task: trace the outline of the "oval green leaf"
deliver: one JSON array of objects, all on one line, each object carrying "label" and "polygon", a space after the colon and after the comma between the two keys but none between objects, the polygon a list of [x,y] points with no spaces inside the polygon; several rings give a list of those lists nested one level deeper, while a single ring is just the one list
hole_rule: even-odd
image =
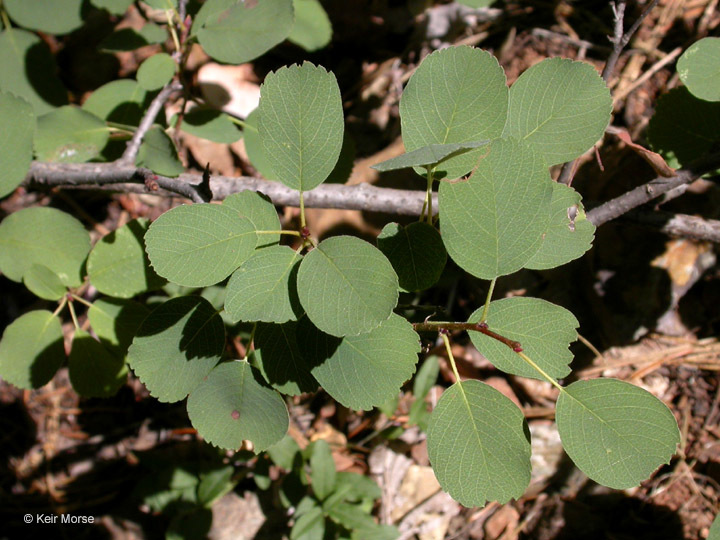
[{"label": "oval green leaf", "polygon": [[598,483],[616,489],[624,489],[637,486],[662,464],[669,463],[680,440],[680,433],[674,416],[665,404],[648,392],[627,382],[611,379],[597,379],[574,382],[561,392],[556,405],[556,420],[563,447],[578,468]]},{"label": "oval green leaf", "polygon": [[443,490],[450,494],[455,500],[468,507],[484,506],[487,501],[496,501],[502,504],[523,494],[529,483],[531,473],[529,432],[522,412],[511,400],[490,386],[475,380],[469,380],[454,384],[444,392],[431,416],[427,433],[427,446],[430,463]]},{"label": "oval green leaf", "polygon": [[312,449],[310,457],[311,482],[314,495],[322,502],[335,488],[337,472],[330,447],[325,440],[320,439],[312,443]]},{"label": "oval green leaf", "polygon": [[99,291],[110,296],[122,298],[130,298],[147,291],[160,288],[166,281],[159,277],[149,265],[149,261],[145,252],[143,239],[149,224],[148,219],[136,219],[119,228],[102,238],[95,246],[88,257],[87,268],[90,281]]},{"label": "oval green leaf", "polygon": [[[410,152],[430,145],[467,142],[494,139],[501,135],[506,119],[508,100],[508,91],[504,72],[495,58],[488,52],[465,46],[459,46],[436,51],[425,58],[408,82],[400,101],[400,111],[403,141],[406,151]],[[445,161],[435,170],[436,178],[457,178],[471,171],[484,150],[480,149]]]},{"label": "oval green leaf", "polygon": [[25,100],[8,93],[0,93],[0,125],[4,126],[0,134],[0,162],[2,166],[0,170],[0,198],[12,193],[15,189],[24,179],[30,167],[33,153],[33,134],[35,130],[35,116],[32,106]]},{"label": "oval green leaf", "polygon": [[389,261],[377,248],[356,237],[340,236],[324,240],[306,256],[300,266],[297,280],[300,302],[311,320],[320,330],[334,336],[357,335],[376,328],[390,317],[398,298],[398,279]]},{"label": "oval green leaf", "polygon": [[[561,307],[541,299],[528,297],[512,297],[491,302],[489,309],[487,321],[489,329],[507,338],[521,343],[524,353],[550,376],[556,379],[567,376],[571,370],[569,366],[573,356],[569,349],[569,344],[577,339],[578,322],[572,313]],[[472,330],[468,332],[475,347],[500,370],[515,375],[544,380],[542,375],[505,344],[479,332]],[[471,315],[468,322],[479,323],[484,309],[480,308]]]},{"label": "oval green leaf", "polygon": [[260,375],[246,362],[234,361],[218,365],[189,396],[187,404],[188,415],[193,425],[207,442],[222,448],[236,450],[242,445],[243,440],[250,440],[253,444],[256,453],[264,450],[283,438],[289,426],[289,418],[285,403],[277,392],[263,385],[258,379]]},{"label": "oval green leaf", "polygon": [[658,99],[655,108],[655,112],[650,121],[647,136],[652,148],[666,158],[669,165],[675,168],[686,165],[711,151],[720,140],[720,132],[717,128],[720,123],[720,102],[705,101],[694,96],[684,86],[672,90]]},{"label": "oval green leaf", "polygon": [[219,361],[225,345],[225,331],[222,319],[209,302],[202,297],[186,297],[173,298],[162,304],[148,315],[139,328],[128,351],[128,362],[135,373],[146,386],[151,394],[163,402],[174,402],[182,399],[197,386]]},{"label": "oval green leaf", "polygon": [[109,82],[93,92],[82,105],[83,109],[105,120],[122,124],[135,126],[139,124],[144,110],[149,106],[148,94],[136,81],[129,79],[124,79]]},{"label": "oval green leaf", "polygon": [[602,136],[609,123],[612,110],[612,100],[608,87],[592,65],[561,58],[548,58],[525,71],[510,88],[508,115],[503,136],[523,139],[542,155],[549,166],[573,160],[592,147]]},{"label": "oval green leaf", "polygon": [[288,395],[299,395],[303,393],[313,392],[318,389],[318,384],[310,371],[312,367],[301,352],[297,343],[296,332],[297,323],[292,321],[282,324],[272,324],[258,323],[254,338],[254,350],[253,359],[255,367],[259,370],[267,382],[277,390]]},{"label": "oval green leaf", "polygon": [[326,180],[336,164],[342,147],[344,128],[343,113],[340,92],[334,75],[321,67],[306,62],[301,66],[283,67],[276,72],[268,74],[261,89],[259,133],[263,146],[265,157],[275,177],[290,188],[302,191],[311,190]]},{"label": "oval green leaf", "polygon": [[204,139],[223,144],[230,144],[239,140],[242,136],[242,132],[227,114],[217,110],[208,108],[196,107],[186,113],[181,122],[180,129],[184,132]]},{"label": "oval green leaf", "polygon": [[164,130],[158,126],[154,126],[145,134],[136,159],[136,165],[142,167],[147,167],[155,173],[159,175],[170,177],[176,177],[186,170],[179,159],[175,145],[170,137],[166,134]]},{"label": "oval green leaf", "polygon": [[251,61],[281,42],[289,35],[293,25],[293,13],[292,0],[259,0],[253,3],[233,0],[208,0],[199,11],[193,26],[193,30],[205,52],[216,60],[232,64],[239,64]]},{"label": "oval green leaf", "polygon": [[439,191],[439,199],[442,239],[451,258],[462,268],[476,277],[490,279],[515,272],[524,266],[540,248],[549,222],[553,185],[542,157],[524,143],[511,139],[492,141],[487,157],[482,158],[470,179],[456,183],[442,182]]},{"label": "oval green leaf", "polygon": [[541,246],[537,253],[525,264],[526,268],[541,270],[557,267],[580,257],[591,248],[595,230],[595,226],[586,219],[586,215],[581,202],[581,196],[572,188],[556,182],[553,186],[550,221]]},{"label": "oval green leaf", "polygon": [[227,207],[213,204],[194,204],[176,207],[162,215],[151,225],[145,237],[146,249],[153,268],[160,275],[177,284],[192,287],[199,287],[212,285],[226,278],[252,254],[257,242],[257,236],[252,224],[248,219],[239,217],[236,212]]},{"label": "oval green leaf", "polygon": [[158,53],[151,56],[142,62],[137,72],[137,79],[139,86],[148,91],[158,90],[171,81],[175,73],[176,65],[171,56],[166,53]]},{"label": "oval green leaf", "polygon": [[37,263],[46,266],[58,276],[64,285],[77,288],[82,282],[82,267],[90,248],[90,237],[81,223],[73,217],[57,209],[46,207],[32,207],[15,212],[4,219],[0,226],[0,270],[10,279],[17,282],[21,281],[24,273]]},{"label": "oval green leaf", "polygon": [[110,397],[116,394],[120,387],[126,382],[128,370],[124,361],[121,357],[117,357],[86,332],[78,329],[75,333],[69,358],[69,377],[74,390],[83,397]]},{"label": "oval green leaf", "polygon": [[297,293],[297,273],[303,256],[286,246],[272,246],[257,251],[234,272],[227,285],[227,295],[225,301],[225,309],[234,320],[282,323],[297,319],[303,312]]},{"label": "oval green leaf", "polygon": [[245,125],[243,133],[244,142],[248,158],[253,167],[266,179],[273,180],[277,180],[273,171],[270,163],[266,156],[262,141],[259,134],[259,125],[260,109],[256,108],[248,116],[245,121]]},{"label": "oval green leaf", "polygon": [[39,388],[50,381],[65,360],[65,353],[61,323],[57,316],[46,310],[36,310],[22,315],[5,328],[0,344],[0,376],[7,382],[21,389]]},{"label": "oval green leaf", "polygon": [[720,101],[720,37],[706,37],[694,43],[682,54],[677,63],[677,71],[680,78],[692,94],[698,98],[709,101]]},{"label": "oval green leaf", "polygon": [[98,156],[109,140],[109,130],[104,121],[96,116],[80,108],[72,106],[65,106],[38,117],[34,143],[35,151],[37,159],[42,161],[72,163],[82,163]]},{"label": "oval green leaf", "polygon": [[45,266],[40,264],[33,264],[23,275],[23,281],[25,285],[32,293],[41,298],[53,301],[59,300],[67,291],[59,277],[51,270]]},{"label": "oval green leaf", "polygon": [[4,0],[4,8],[15,23],[27,29],[40,31],[52,34],[67,34],[83,25],[82,12],[83,0]]},{"label": "oval green leaf", "polygon": [[413,222],[405,228],[396,223],[391,223],[385,226],[377,238],[378,247],[385,255],[391,263],[398,276],[400,288],[405,291],[420,291],[429,288],[438,281],[446,264],[447,254],[439,233],[433,226],[423,222]]},{"label": "oval green leaf", "polygon": [[31,104],[37,116],[48,112],[59,106],[65,105],[68,101],[67,92],[57,74],[57,65],[48,47],[38,36],[19,29],[7,29],[0,34],[0,87],[1,91],[20,96]]},{"label": "oval green leaf", "polygon": [[150,311],[145,305],[137,302],[112,298],[100,298],[94,302],[88,310],[87,314],[93,331],[97,336],[102,344],[120,358],[124,358],[131,343],[141,324]]},{"label": "oval green leaf", "polygon": [[347,336],[341,339],[322,333],[312,326],[306,318],[301,319],[298,328],[298,339],[301,350],[312,366],[311,373],[324,389],[336,400],[347,407],[357,410],[367,410],[380,405],[397,395],[401,386],[413,375],[420,350],[420,339],[410,324],[402,317],[392,314],[390,318],[372,331],[356,336]]},{"label": "oval green leaf", "polygon": [[[232,195],[228,197],[223,201],[223,205],[236,211],[240,217],[244,217],[250,220],[256,231],[262,231],[258,236],[257,249],[276,244],[280,241],[280,230],[282,229],[277,212],[271,200],[265,194],[249,191],[244,191]],[[274,234],[266,234],[271,231],[279,231]]]},{"label": "oval green leaf", "polygon": [[332,26],[327,14],[319,0],[294,0],[293,5],[295,16],[294,26],[287,39],[309,52],[315,51],[324,47],[330,42],[332,35]]}]

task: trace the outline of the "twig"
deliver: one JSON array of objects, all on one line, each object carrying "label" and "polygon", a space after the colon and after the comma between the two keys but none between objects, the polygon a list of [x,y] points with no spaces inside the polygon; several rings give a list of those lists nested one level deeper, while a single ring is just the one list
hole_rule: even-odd
[{"label": "twig", "polygon": [[654,199],[667,192],[690,183],[699,178],[704,174],[720,167],[720,152],[717,152],[694,162],[686,168],[678,171],[676,176],[670,178],[659,176],[644,185],[635,188],[618,197],[590,210],[587,214],[587,219],[597,227],[611,220],[621,216],[633,209]]},{"label": "twig", "polygon": [[148,108],[131,140],[128,142],[127,147],[122,156],[117,163],[121,165],[132,165],[137,157],[142,141],[146,133],[152,126],[161,109],[172,93],[182,89],[182,85],[178,82],[172,81],[163,88],[152,101]]},{"label": "twig", "polygon": [[702,218],[685,214],[676,214],[660,211],[653,211],[642,209],[636,209],[627,213],[623,218],[652,228],[668,235],[696,240],[720,243],[720,221]]}]

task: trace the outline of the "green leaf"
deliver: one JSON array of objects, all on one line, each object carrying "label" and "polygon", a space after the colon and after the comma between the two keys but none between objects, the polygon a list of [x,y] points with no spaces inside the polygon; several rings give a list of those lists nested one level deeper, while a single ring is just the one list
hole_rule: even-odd
[{"label": "green leaf", "polygon": [[82,283],[82,267],[90,248],[90,237],[81,223],[76,219],[68,214],[56,209],[47,207],[32,207],[15,212],[4,219],[0,225],[0,270],[7,278],[17,282],[21,281],[24,273],[37,263],[46,266],[57,275],[65,286],[76,287]]},{"label": "green leaf", "polygon": [[87,268],[90,281],[95,288],[106,295],[122,298],[130,298],[147,291],[160,288],[166,281],[158,276],[149,265],[149,261],[144,250],[143,238],[148,228],[148,219],[136,219],[119,228],[102,238],[95,246],[88,257]]},{"label": "green leaf", "polygon": [[335,336],[356,335],[372,330],[389,318],[398,300],[398,279],[389,261],[379,250],[359,238],[347,236],[339,236],[324,240],[304,258],[299,270],[297,280],[299,298],[311,321],[322,331]]},{"label": "green leaf", "polygon": [[300,449],[297,443],[290,435],[286,434],[282,439],[267,449],[267,452],[273,462],[278,466],[288,471],[292,470],[297,463],[297,457],[300,453]]},{"label": "green leaf", "polygon": [[222,448],[237,450],[245,439],[252,441],[256,453],[266,449],[281,439],[286,434],[289,422],[287,409],[283,400],[278,393],[262,384],[256,379],[259,375],[247,362],[234,361],[221,364],[214,369],[210,373],[190,395],[187,404],[187,411],[193,425],[207,442]]},{"label": "green leaf", "polygon": [[710,528],[707,540],[720,540],[720,515],[716,515],[716,516]]},{"label": "green leaf", "polygon": [[70,106],[64,106],[38,117],[34,141],[35,152],[38,160],[54,162],[75,163],[85,162],[99,155],[109,140],[109,130],[103,120],[81,108]]},{"label": "green leaf", "polygon": [[32,105],[36,116],[49,112],[56,107],[64,105],[68,102],[67,91],[57,75],[57,67],[55,60],[48,47],[39,37],[23,30],[15,29],[7,29],[0,34],[0,87],[1,91],[19,96],[26,100]]},{"label": "green leaf", "polygon": [[136,161],[136,165],[142,167],[147,167],[155,173],[162,176],[175,177],[184,172],[185,168],[180,161],[177,154],[177,150],[173,142],[163,129],[158,126],[153,126],[145,135],[141,144]]},{"label": "green leaf", "polygon": [[0,344],[0,376],[7,382],[21,389],[39,388],[49,382],[65,360],[65,353],[60,319],[47,310],[37,310],[23,314],[5,328]]},{"label": "green leaf", "polygon": [[198,13],[193,28],[193,33],[197,34],[200,44],[208,55],[221,62],[236,64],[248,62],[258,57],[280,43],[289,35],[293,25],[293,15],[292,0],[259,0],[255,3],[229,0],[207,0]]},{"label": "green leaf", "polygon": [[328,45],[332,36],[332,26],[327,14],[321,4],[318,0],[293,0],[293,6],[295,14],[294,25],[287,39],[309,52],[315,51]]},{"label": "green leaf", "polygon": [[33,108],[27,101],[8,93],[0,93],[0,124],[3,128],[0,134],[0,162],[2,166],[0,170],[0,198],[12,193],[15,189],[24,179],[30,167],[33,153],[33,135],[36,123]]},{"label": "green leaf", "polygon": [[372,517],[358,505],[344,503],[340,503],[333,506],[327,510],[328,517],[337,523],[348,529],[372,529],[377,526]]},{"label": "green leaf", "polygon": [[245,128],[243,132],[244,144],[251,164],[265,179],[276,180],[275,174],[272,170],[270,162],[267,157],[259,133],[259,125],[260,109],[256,108],[248,116],[245,121]]},{"label": "green leaf", "polygon": [[15,23],[30,30],[36,30],[52,34],[66,34],[82,26],[83,20],[81,15],[83,0],[4,0],[4,8]]},{"label": "green leaf", "polygon": [[526,268],[541,270],[557,267],[580,257],[591,248],[595,230],[595,226],[587,220],[584,209],[580,202],[582,197],[572,188],[556,182],[553,186],[550,221],[541,246],[539,250],[526,264]]},{"label": "green leaf", "polygon": [[720,101],[720,37],[706,37],[694,43],[682,54],[677,63],[677,71],[680,78],[692,94],[698,98],[709,101]]},{"label": "green leaf", "polygon": [[310,371],[310,366],[298,347],[296,336],[296,322],[289,322],[284,324],[271,324],[259,323],[256,329],[254,340],[255,345],[254,358],[255,365],[268,383],[283,394],[294,395],[316,391],[319,386]]},{"label": "green leaf", "polygon": [[301,66],[283,67],[276,72],[268,74],[261,89],[259,125],[259,135],[262,141],[265,156],[275,177],[290,188],[302,191],[309,191],[325,181],[337,162],[342,146],[344,127],[343,113],[340,92],[334,75],[321,67],[306,62]]},{"label": "green leaf", "polygon": [[378,247],[389,260],[398,276],[400,288],[404,291],[422,291],[437,283],[446,264],[447,254],[439,233],[433,226],[423,222],[414,222],[404,228],[396,223],[391,223],[385,226],[377,238]]},{"label": "green leaf", "polygon": [[133,0],[90,0],[91,4],[100,9],[105,9],[110,13],[114,15],[122,15],[126,12],[129,7],[133,2]]},{"label": "green leaf", "polygon": [[171,56],[166,53],[156,53],[142,62],[137,72],[137,80],[139,85],[144,89],[150,91],[158,90],[171,81],[175,73],[176,65]]},{"label": "green leaf", "polygon": [[677,167],[686,165],[706,154],[720,141],[720,132],[717,128],[720,123],[720,103],[707,101],[696,98],[684,87],[674,89],[660,97],[655,106],[655,112],[649,123],[647,137],[653,149],[667,159],[670,166]]},{"label": "green leaf", "polygon": [[149,100],[146,91],[141,88],[136,81],[129,79],[124,79],[109,82],[93,92],[82,105],[83,110],[87,111],[104,120],[131,126],[139,125],[144,110],[149,106]]},{"label": "green leaf", "polygon": [[257,242],[257,236],[252,224],[248,219],[239,217],[235,211],[223,205],[205,204],[194,204],[176,207],[160,216],[150,227],[145,237],[146,249],[153,267],[158,274],[177,284],[192,287],[199,287],[212,285],[226,278],[252,254]]},{"label": "green leaf", "polygon": [[98,46],[99,50],[108,52],[131,51],[149,45],[162,43],[167,39],[168,35],[167,31],[161,27],[153,23],[147,23],[138,31],[132,28],[123,28],[114,32],[102,40]]},{"label": "green leaf", "polygon": [[[573,356],[569,349],[569,344],[577,339],[578,322],[572,313],[561,307],[541,299],[528,297],[512,297],[491,302],[489,309],[487,321],[489,329],[507,338],[521,343],[524,353],[550,376],[556,379],[567,376],[571,370],[569,366]],[[520,376],[544,380],[543,376],[506,345],[491,337],[476,331],[469,331],[470,338],[476,348],[499,369],[508,373]],[[475,323],[480,322],[483,309],[479,308],[470,316],[468,322]]]},{"label": "green leaf", "polygon": [[[400,111],[403,141],[406,151],[410,152],[434,144],[462,143],[498,138],[501,134],[506,120],[508,93],[505,75],[497,60],[488,52],[465,46],[459,46],[436,51],[425,58],[407,84],[400,101]],[[436,170],[436,178],[457,178],[471,171],[484,150],[480,149],[445,161]]]},{"label": "green leaf", "polygon": [[319,538],[324,538],[325,530],[325,518],[320,507],[315,506],[310,510],[299,517],[295,522],[291,530],[290,537],[291,540],[315,540]]},{"label": "green leaf", "polygon": [[511,139],[493,140],[488,156],[481,160],[473,175],[467,180],[454,183],[444,182],[440,184],[439,195],[442,239],[451,258],[462,268],[476,277],[490,279],[515,272],[524,266],[540,248],[549,222],[553,185],[542,157],[524,143]]},{"label": "green leaf", "polygon": [[184,115],[180,128],[184,132],[205,139],[215,142],[225,144],[230,144],[239,140],[242,136],[242,132],[226,113],[210,108],[195,107]]},{"label": "green leaf", "polygon": [[350,177],[354,166],[354,162],[356,155],[356,146],[353,138],[347,129],[344,129],[343,139],[339,157],[333,169],[325,181],[327,183],[345,184]]},{"label": "green leaf", "polygon": [[347,336],[341,339],[320,332],[302,318],[298,328],[298,342],[303,353],[313,366],[311,372],[323,388],[337,401],[349,408],[357,410],[368,410],[385,402],[397,394],[401,385],[413,375],[420,350],[419,338],[408,321],[394,314],[373,331],[356,336]]},{"label": "green leaf", "polygon": [[234,320],[282,323],[297,319],[303,312],[298,297],[296,279],[302,256],[287,246],[271,246],[256,252],[233,273],[228,283],[225,309]]},{"label": "green leaf", "polygon": [[313,443],[310,458],[310,473],[313,491],[316,497],[322,501],[333,492],[336,482],[336,475],[337,473],[331,450],[328,444],[325,440],[320,439]]},{"label": "green leaf", "polygon": [[548,58],[525,71],[510,88],[508,115],[503,136],[523,139],[541,154],[549,166],[573,160],[590,148],[602,137],[609,123],[612,110],[612,100],[608,87],[592,65],[561,58]]},{"label": "green leaf", "polygon": [[662,464],[669,462],[681,440],[676,420],[667,406],[648,392],[627,382],[611,379],[597,379],[574,382],[561,392],[556,405],[556,421],[563,446],[570,457],[581,470],[597,483],[616,489],[624,489],[636,486]]},{"label": "green leaf", "polygon": [[77,329],[73,339],[71,352],[69,358],[69,377],[74,390],[83,397],[110,397],[116,394],[120,387],[126,382],[128,370],[123,359],[114,355],[98,341],[81,329]]},{"label": "green leaf", "polygon": [[430,168],[435,165],[442,163],[446,159],[459,156],[466,153],[471,150],[487,145],[490,141],[483,141],[460,143],[436,144],[432,144],[371,166],[372,168],[382,172],[387,171],[415,167],[423,167]]},{"label": "green leaf", "polygon": [[54,301],[59,300],[67,291],[59,277],[51,270],[45,266],[40,264],[33,264],[23,275],[23,281],[25,285],[32,293],[41,298]]},{"label": "green leaf", "polygon": [[355,529],[351,533],[351,540],[363,540],[371,537],[374,540],[397,540],[400,536],[400,532],[397,527],[392,525],[378,524],[372,526],[368,525]]},{"label": "green leaf", "polygon": [[170,10],[176,8],[177,8],[177,0],[142,0],[147,4],[152,7],[156,9],[166,10]]},{"label": "green leaf", "polygon": [[244,217],[250,220],[256,231],[278,231],[276,234],[258,234],[258,238],[257,249],[277,244],[280,240],[280,230],[282,229],[277,212],[271,200],[265,194],[248,191],[244,191],[232,195],[223,200],[223,205],[236,211],[240,217]]},{"label": "green leaf", "polygon": [[413,392],[414,401],[410,408],[408,422],[411,425],[419,425],[425,432],[427,428],[426,418],[428,417],[425,398],[435,384],[439,373],[439,366],[438,357],[433,355],[428,357],[418,370],[413,382]]},{"label": "green leaf", "polygon": [[503,504],[513,498],[518,499],[529,485],[531,469],[529,432],[523,414],[511,400],[490,386],[475,380],[469,380],[456,383],[444,392],[431,416],[427,434],[428,455],[433,469],[442,489],[463,505],[469,507],[485,505],[486,501],[496,501]]},{"label": "green leaf", "polygon": [[202,475],[198,488],[198,502],[209,509],[215,501],[219,500],[222,496],[231,491],[238,482],[233,480],[235,470],[233,465],[227,465],[212,470]]},{"label": "green leaf", "polygon": [[345,500],[356,502],[369,500],[374,501],[382,496],[382,491],[375,481],[369,477],[356,473],[344,471],[345,472],[338,472],[336,476],[336,492],[346,486],[349,488],[345,493]]},{"label": "green leaf", "polygon": [[168,300],[150,313],[140,326],[128,351],[128,362],[135,373],[146,386],[151,394],[163,402],[173,402],[181,400],[198,385],[219,361],[225,345],[225,334],[224,325],[221,318],[208,301],[200,297],[185,296]]},{"label": "green leaf", "polygon": [[92,329],[104,346],[112,351],[120,358],[124,358],[131,343],[141,324],[150,311],[145,305],[137,302],[110,298],[100,298],[93,303],[87,313]]}]

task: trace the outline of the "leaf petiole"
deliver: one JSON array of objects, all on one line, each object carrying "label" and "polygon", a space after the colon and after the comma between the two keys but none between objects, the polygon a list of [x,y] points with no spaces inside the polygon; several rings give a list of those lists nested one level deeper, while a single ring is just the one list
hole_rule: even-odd
[{"label": "leaf petiole", "polygon": [[551,377],[539,366],[529,357],[525,353],[521,352],[516,352],[520,357],[536,370],[549,382],[554,386],[562,393],[565,391],[563,387],[556,380]]},{"label": "leaf petiole", "polygon": [[449,361],[457,383],[460,383],[461,381],[456,365],[449,340],[447,330],[439,333],[443,340],[448,356]]},{"label": "leaf petiole", "polygon": [[491,281],[487,295],[483,311],[480,322],[485,322],[487,318],[489,310],[489,306],[491,302],[492,295],[494,290],[497,279],[495,276]]}]

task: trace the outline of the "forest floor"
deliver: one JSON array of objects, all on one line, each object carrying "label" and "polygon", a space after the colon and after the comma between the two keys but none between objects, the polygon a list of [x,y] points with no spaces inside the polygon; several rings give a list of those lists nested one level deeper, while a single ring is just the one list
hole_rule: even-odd
[{"label": "forest floor", "polygon": [[[720,504],[720,319],[717,309],[720,287],[716,245],[667,236],[624,218],[598,228],[594,248],[578,261],[548,272],[523,271],[499,281],[495,297],[525,295],[544,298],[572,310],[580,322],[582,341],[575,344],[572,380],[611,376],[645,387],[670,407],[680,426],[683,441],[674,459],[637,488],[617,492],[597,485],[578,472],[563,452],[553,420],[557,391],[548,383],[511,376],[496,370],[461,334],[452,338],[460,375],[484,380],[515,401],[526,415],[533,438],[533,477],[526,494],[515,502],[464,509],[440,490],[429,466],[424,434],[412,427],[390,441],[385,435],[389,428],[406,427],[412,398],[411,384],[405,385],[393,414],[348,411],[322,392],[291,399],[291,435],[301,446],[319,438],[330,442],[337,469],[371,475],[384,491],[375,515],[398,526],[406,539],[704,539]],[[241,108],[257,99],[260,81],[269,70],[306,58],[335,72],[342,90],[348,129],[354,141],[356,159],[349,181],[423,190],[412,173],[380,175],[368,166],[400,153],[398,101],[404,83],[425,54],[446,44],[471,44],[491,51],[505,69],[510,85],[523,71],[545,57],[558,56],[586,61],[601,70],[610,51],[607,37],[612,31],[612,14],[607,1],[503,1],[478,15],[460,17],[447,5],[435,5],[432,17],[411,12],[407,2],[345,0],[325,3],[335,30],[332,46],[310,55],[285,43],[251,65],[220,67],[199,52],[190,58],[198,83],[224,90]],[[187,418],[183,404],[159,404],[134,377],[111,399],[79,399],[72,389],[64,368],[49,384],[35,391],[20,391],[0,380],[0,538],[91,538],[134,539],[163,537],[168,520],[136,502],[137,487],[146,473],[138,457],[150,455],[169,462],[193,461],[202,445]],[[719,32],[718,0],[663,0],[646,18],[610,80],[615,103],[613,125],[626,128],[637,143],[645,144],[644,134],[657,97],[678,84],[673,61],[693,41]],[[0,218],[28,205],[52,205],[79,215],[96,239],[135,217],[155,218],[180,200],[137,194],[111,194],[89,190],[28,192],[21,189],[0,203]],[[238,487],[213,506],[212,539],[282,538],[289,520],[268,491],[260,492],[252,478],[253,461],[239,467]],[[608,199],[653,178],[654,171],[615,137],[609,136],[597,147],[603,170],[593,154],[582,159],[573,183],[588,204]],[[483,284],[449,265],[441,282],[423,302],[443,306],[460,321],[484,301]],[[254,175],[241,142],[228,147],[187,137],[183,141],[183,158],[191,169],[210,161],[214,174]],[[392,216],[341,210],[312,210],[307,212],[312,234],[318,238],[347,231],[373,239]],[[720,191],[715,184],[698,180],[685,195],[664,205],[662,209],[719,219]],[[77,57],[86,35],[53,44],[67,53],[62,68],[74,74],[77,100],[97,85],[92,80],[92,60]],[[40,304],[23,287],[0,276],[0,330],[21,313]],[[68,513],[95,517],[94,525],[28,527],[21,524],[23,513]],[[454,380],[441,347],[429,346],[440,361],[440,375],[427,399],[429,408]],[[131,76],[140,61],[157,49],[147,48],[116,55],[115,77]],[[297,220],[297,210],[281,209],[284,226]],[[638,15],[633,2],[628,22]]]}]

